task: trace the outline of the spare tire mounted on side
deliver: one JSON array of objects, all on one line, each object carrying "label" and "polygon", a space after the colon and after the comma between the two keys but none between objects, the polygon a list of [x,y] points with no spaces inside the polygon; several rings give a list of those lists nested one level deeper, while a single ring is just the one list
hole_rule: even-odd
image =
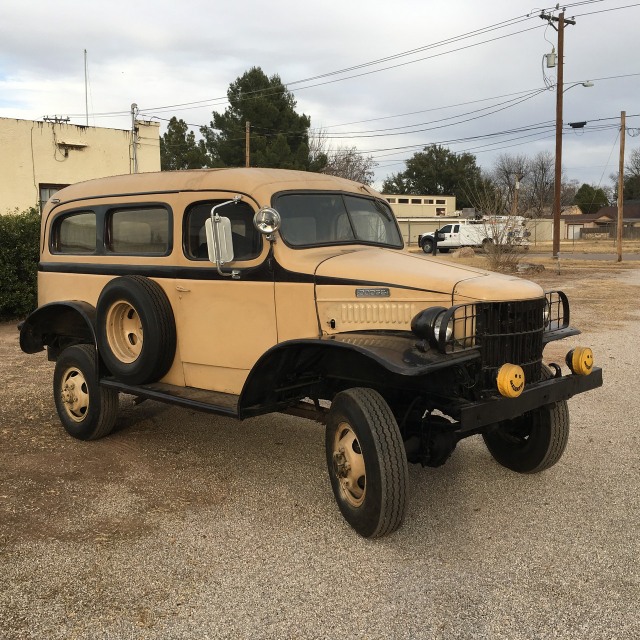
[{"label": "spare tire mounted on side", "polygon": [[124,276],[113,279],[104,288],[97,302],[97,338],[99,353],[110,372],[120,381],[130,384],[144,384],[158,379],[165,375],[173,362],[176,346],[176,330],[174,317],[168,298],[159,284],[143,276]]}]

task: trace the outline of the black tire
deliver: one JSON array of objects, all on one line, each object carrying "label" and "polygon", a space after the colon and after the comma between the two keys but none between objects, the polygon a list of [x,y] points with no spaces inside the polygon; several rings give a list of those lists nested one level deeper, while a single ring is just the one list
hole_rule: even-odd
[{"label": "black tire", "polygon": [[326,433],[326,456],[332,488],[341,513],[347,521],[361,536],[369,538],[381,537],[396,530],[402,522],[406,506],[408,469],[403,441],[395,418],[387,403],[377,391],[365,388],[355,388],[339,393],[334,399],[328,417]]},{"label": "black tire", "polygon": [[159,284],[143,276],[123,276],[111,280],[102,291],[97,304],[97,341],[100,354],[107,368],[120,381],[134,385],[156,381],[166,374],[174,359],[176,347],[176,332],[175,321],[169,300]]},{"label": "black tire", "polygon": [[[519,473],[538,473],[556,464],[563,454],[568,441],[570,420],[566,401],[560,401],[536,409],[513,420],[505,421],[491,426],[483,435],[486,446],[495,460],[503,466]],[[549,379],[553,374],[544,366],[542,379]]]},{"label": "black tire", "polygon": [[422,245],[422,250],[427,254],[433,254],[434,242],[431,238],[427,238],[423,240]]},{"label": "black tire", "polygon": [[98,382],[96,364],[97,357],[95,346],[83,344],[66,348],[57,359],[54,372],[53,383],[54,398],[57,411],[64,428],[71,436],[83,440],[93,440],[108,435],[115,425],[118,409],[118,393],[114,390],[101,387]]}]

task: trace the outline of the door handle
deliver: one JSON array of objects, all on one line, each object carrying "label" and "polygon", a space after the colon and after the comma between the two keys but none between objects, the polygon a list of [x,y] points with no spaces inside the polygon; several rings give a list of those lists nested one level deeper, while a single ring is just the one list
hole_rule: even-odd
[{"label": "door handle", "polygon": [[181,285],[176,285],[176,290],[180,292],[190,292],[190,289],[180,286]]}]

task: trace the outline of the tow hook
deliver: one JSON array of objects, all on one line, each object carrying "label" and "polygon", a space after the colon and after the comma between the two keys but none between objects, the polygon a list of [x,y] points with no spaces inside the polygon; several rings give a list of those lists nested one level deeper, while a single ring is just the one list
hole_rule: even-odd
[{"label": "tow hook", "polygon": [[549,363],[549,367],[553,369],[555,373],[554,374],[553,378],[561,378],[562,376],[561,368],[558,364],[554,363]]}]

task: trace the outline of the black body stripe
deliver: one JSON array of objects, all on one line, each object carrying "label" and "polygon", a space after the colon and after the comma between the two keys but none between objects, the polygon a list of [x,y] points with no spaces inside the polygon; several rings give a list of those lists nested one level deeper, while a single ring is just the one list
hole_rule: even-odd
[{"label": "black body stripe", "polygon": [[[40,272],[115,276],[130,275],[138,275],[157,278],[192,280],[231,280],[218,273],[215,267],[184,267],[157,265],[76,263],[40,262],[38,268]],[[289,283],[306,283],[320,285],[336,285],[360,287],[384,287],[441,294],[446,292],[407,286],[386,282],[368,281],[326,276],[319,276],[286,270],[271,258],[257,266],[240,270],[240,279],[233,282],[268,282]]]}]

